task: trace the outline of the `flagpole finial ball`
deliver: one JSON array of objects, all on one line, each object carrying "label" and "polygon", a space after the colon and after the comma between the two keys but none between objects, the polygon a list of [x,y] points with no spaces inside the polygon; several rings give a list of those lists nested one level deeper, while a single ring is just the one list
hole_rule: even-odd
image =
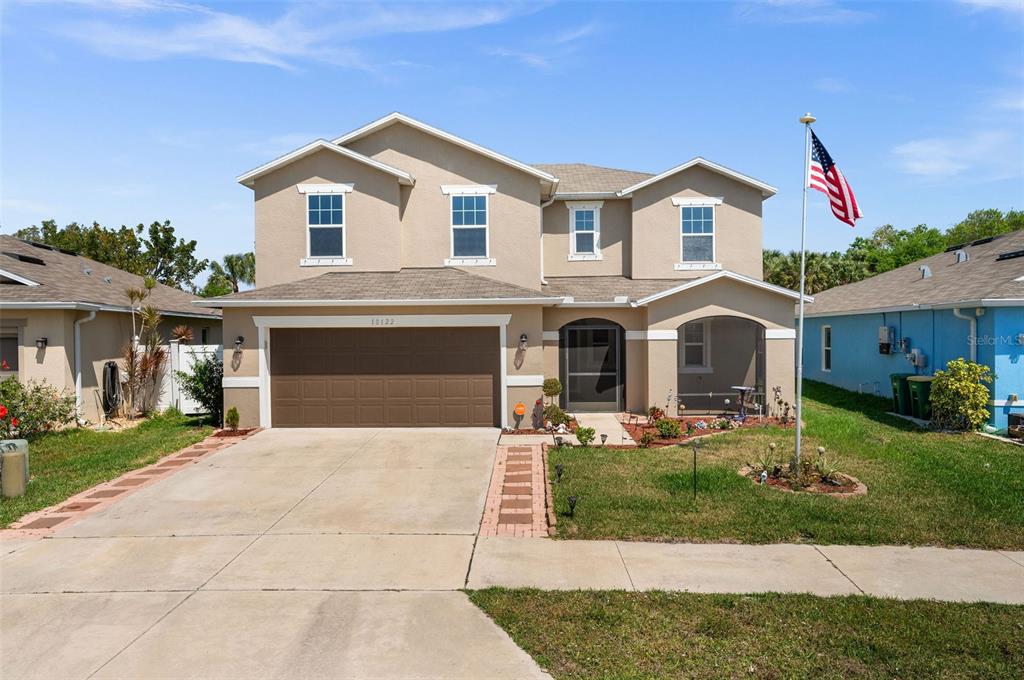
[{"label": "flagpole finial ball", "polygon": [[810,124],[815,122],[816,118],[809,113],[807,113],[799,119],[801,123],[806,124]]}]

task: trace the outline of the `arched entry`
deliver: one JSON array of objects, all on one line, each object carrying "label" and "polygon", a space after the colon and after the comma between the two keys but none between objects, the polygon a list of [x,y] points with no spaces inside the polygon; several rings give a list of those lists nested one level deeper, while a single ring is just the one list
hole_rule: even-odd
[{"label": "arched entry", "polygon": [[739,410],[740,392],[744,393],[748,409],[757,404],[765,405],[765,327],[747,318],[728,316],[712,316],[686,322],[678,327],[677,354],[678,377],[677,388],[678,401],[690,412],[718,412]]},{"label": "arched entry", "polygon": [[569,412],[618,412],[624,409],[625,397],[625,333],[621,326],[609,320],[597,318],[575,320],[559,330],[560,378],[563,385],[560,405]]}]

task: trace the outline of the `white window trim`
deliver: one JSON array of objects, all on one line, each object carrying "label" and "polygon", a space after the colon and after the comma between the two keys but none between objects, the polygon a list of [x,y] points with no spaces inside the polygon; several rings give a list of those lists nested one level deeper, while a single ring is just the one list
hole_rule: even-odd
[{"label": "white window trim", "polygon": [[496,193],[497,185],[441,185],[441,190],[444,195],[488,195]]},{"label": "white window trim", "polygon": [[[347,221],[347,203],[346,194],[351,192],[355,184],[299,184],[299,193],[305,195],[340,194],[342,201],[342,225],[309,225],[309,208],[308,199],[304,199],[304,209],[306,217],[306,256],[300,259],[300,267],[333,266],[351,266],[353,262],[352,258],[348,256],[347,238],[348,234]],[[328,228],[342,228],[343,244],[342,256],[311,256],[310,251],[311,244],[310,233],[310,228],[318,228],[322,226]]]},{"label": "white window trim", "polygon": [[[604,259],[601,250],[601,239],[600,216],[603,201],[565,201],[569,212],[569,250],[568,261],[600,261]],[[594,214],[594,225],[593,232],[585,231],[579,233],[594,233],[594,252],[576,252],[576,228],[575,213],[579,210],[592,210]]]},{"label": "white window trim", "polygon": [[[700,270],[721,270],[721,265],[717,260],[717,218],[715,206],[721,203],[721,199],[695,199],[703,202],[676,202],[689,200],[681,198],[673,198],[672,203],[679,206],[679,234],[680,238],[679,263],[673,267],[677,271]],[[689,236],[706,236],[710,234],[686,234],[682,233],[683,223],[683,215],[682,210],[686,207],[711,207],[712,221],[712,259],[708,261],[684,261],[684,250],[683,246],[685,239]],[[712,202],[717,200],[718,203]]]},{"label": "white window trim", "polygon": [[684,206],[689,207],[714,207],[723,203],[723,197],[672,197],[671,201],[674,206],[680,207]]},{"label": "white window trim", "polygon": [[[684,363],[678,367],[679,374],[713,374],[713,368],[711,365],[711,349],[709,340],[710,334],[709,321],[706,319],[699,322],[703,325],[703,335],[701,344],[703,349],[703,364],[700,366],[688,366]],[[697,345],[698,343],[687,342],[685,338],[685,323],[684,328],[678,337],[682,347],[682,358],[685,363],[685,348],[689,345]]]},{"label": "white window trim", "polygon": [[[823,372],[831,372],[832,338],[832,325],[823,325],[821,328],[821,368]],[[828,349],[829,355],[829,364],[826,368],[826,348]],[[826,329],[828,332],[828,343],[826,346]]]},{"label": "white window trim", "polygon": [[350,193],[354,190],[354,183],[342,183],[338,184],[318,183],[305,183],[297,185],[297,189],[300,194],[323,194]]},{"label": "white window trim", "polygon": [[[456,188],[465,191],[445,192],[449,197],[448,208],[450,227],[450,256],[444,260],[444,265],[461,267],[470,266],[496,266],[496,260],[490,256],[490,194],[494,192],[495,185],[479,185],[454,187],[454,185],[443,185],[441,190]],[[470,195],[474,196],[481,195],[485,197],[485,209],[486,221],[484,225],[453,225],[453,202],[450,198],[457,195],[462,196]],[[454,230],[461,228],[478,228],[482,226],[485,230],[485,255],[481,257],[459,257],[454,254]],[[470,191],[470,189],[482,189],[485,191]]]}]

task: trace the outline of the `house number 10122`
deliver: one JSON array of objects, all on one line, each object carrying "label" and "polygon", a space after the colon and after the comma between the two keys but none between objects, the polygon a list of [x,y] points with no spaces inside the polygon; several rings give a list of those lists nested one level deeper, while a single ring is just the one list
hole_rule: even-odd
[{"label": "house number 10122", "polygon": [[376,326],[391,326],[395,325],[395,317],[374,317],[371,321],[371,325]]}]

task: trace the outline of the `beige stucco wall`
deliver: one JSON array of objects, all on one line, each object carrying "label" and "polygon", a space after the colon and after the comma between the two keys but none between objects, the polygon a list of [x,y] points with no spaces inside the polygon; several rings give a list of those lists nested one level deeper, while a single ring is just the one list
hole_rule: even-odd
[{"label": "beige stucco wall", "polygon": [[715,207],[715,242],[717,260],[724,269],[762,279],[762,197],[759,190],[703,168],[695,166],[638,191],[633,196],[633,223],[632,274],[633,278],[691,278],[707,272],[675,271],[673,266],[680,262],[680,207],[672,205],[671,197],[721,197],[724,203]]},{"label": "beige stucco wall", "polygon": [[496,266],[469,267],[473,273],[539,290],[540,282],[541,185],[538,178],[510,166],[397,122],[347,145],[354,150],[411,173],[416,179],[415,187],[401,187],[402,245],[402,267],[440,267],[451,254],[451,228],[450,197],[441,193],[441,185],[497,185],[496,193],[489,196],[489,257],[496,259]]},{"label": "beige stucco wall", "polygon": [[[256,286],[260,287],[312,277],[331,271],[397,271],[401,266],[401,244],[399,222],[399,183],[396,177],[328,150],[323,150],[284,166],[255,181],[255,230]],[[299,193],[296,185],[301,183],[354,183],[353,191],[345,195],[346,257],[352,258],[352,265],[338,267],[300,266],[300,260],[307,256],[307,196]]]},{"label": "beige stucco wall", "polygon": [[259,426],[259,388],[225,388],[224,393],[224,406],[225,412],[233,407],[237,409],[239,414],[239,428],[253,428]]},{"label": "beige stucco wall", "polygon": [[[75,390],[74,359],[74,321],[88,318],[89,312],[73,310],[14,310],[0,312],[0,326],[12,325],[21,327],[19,379],[24,382],[31,380],[42,381],[73,394]],[[98,312],[95,318],[80,325],[82,377],[83,415],[89,421],[98,421],[100,414],[99,399],[103,367],[107,361],[116,360],[123,368],[122,355],[123,349],[132,336],[131,316],[125,313],[113,312]],[[160,336],[167,342],[172,328],[178,325],[186,325],[192,328],[196,343],[200,342],[202,328],[208,328],[208,343],[221,344],[221,323],[219,319],[165,316],[160,328]],[[36,349],[35,340],[40,337],[47,337],[47,347],[43,350]]]},{"label": "beige stucco wall", "polygon": [[604,200],[600,212],[600,248],[602,260],[594,261],[570,261],[570,211],[566,201],[558,200],[543,209],[544,233],[544,276],[580,276],[629,275],[631,268],[631,240],[630,236],[631,204],[630,200]]},{"label": "beige stucco wall", "polygon": [[[542,336],[542,309],[539,305],[477,306],[460,306],[389,307],[233,308],[224,309],[224,335],[229,341],[225,350],[225,377],[253,377],[259,375],[258,352],[258,332],[253,320],[253,316],[365,316],[394,317],[406,315],[510,315],[506,341],[506,376],[541,376],[544,371]],[[247,388],[227,388],[225,392],[225,404],[227,409],[229,399],[237,400],[242,426],[249,427],[259,425],[258,391]],[[507,388],[508,423],[513,423],[512,411],[517,400],[523,400],[529,409],[534,401],[541,396],[541,387],[537,386]],[[519,336],[524,333],[528,336],[528,348],[524,351],[518,349]],[[240,335],[245,338],[240,351],[235,353],[232,339]],[[255,409],[251,409],[251,397],[243,393],[256,391]]]}]

